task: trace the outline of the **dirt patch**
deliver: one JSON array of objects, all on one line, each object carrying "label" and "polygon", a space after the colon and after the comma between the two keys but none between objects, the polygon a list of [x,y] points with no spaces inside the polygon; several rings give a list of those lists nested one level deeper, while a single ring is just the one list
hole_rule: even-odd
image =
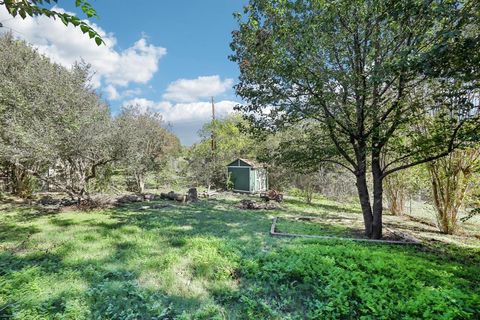
[{"label": "dirt patch", "polygon": [[417,219],[411,219],[407,216],[384,216],[384,226],[408,234],[410,234],[424,242],[449,244],[467,247],[480,247],[479,235],[470,231],[464,230],[459,230],[456,234],[450,235],[440,232],[436,226],[432,223],[423,223],[426,221],[417,221]]},{"label": "dirt patch", "polygon": [[274,218],[270,232],[271,236],[298,237],[345,240],[360,241],[369,241],[381,243],[404,244],[417,244],[421,242],[413,235],[389,228],[384,228],[383,236],[381,240],[374,240],[370,239],[365,236],[362,221],[356,221],[350,217],[344,219],[340,216],[336,216],[334,220],[326,217],[290,217]]}]

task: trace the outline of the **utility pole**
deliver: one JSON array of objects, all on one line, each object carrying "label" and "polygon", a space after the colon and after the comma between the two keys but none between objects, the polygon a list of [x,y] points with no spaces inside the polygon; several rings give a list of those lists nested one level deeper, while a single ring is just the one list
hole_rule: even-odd
[{"label": "utility pole", "polygon": [[214,157],[216,148],[215,125],[215,111],[214,98],[212,97],[211,96],[212,113],[212,117],[211,136],[211,146],[212,154]]}]

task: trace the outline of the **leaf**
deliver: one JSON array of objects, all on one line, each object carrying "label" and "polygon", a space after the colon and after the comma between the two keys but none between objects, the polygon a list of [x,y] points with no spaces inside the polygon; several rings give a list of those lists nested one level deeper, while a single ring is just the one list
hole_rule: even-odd
[{"label": "leaf", "polygon": [[85,35],[85,33],[89,32],[90,28],[86,25],[80,25],[81,32],[82,31]]},{"label": "leaf", "polygon": [[95,41],[98,46],[102,45],[104,42],[101,38],[97,36],[96,38],[95,36]]},{"label": "leaf", "polygon": [[81,25],[81,23],[79,19],[75,17],[72,17],[71,21],[70,21],[75,27],[79,27],[77,26]]},{"label": "leaf", "polygon": [[66,17],[63,15],[59,15],[60,18],[63,24],[67,26],[68,25],[68,21]]}]

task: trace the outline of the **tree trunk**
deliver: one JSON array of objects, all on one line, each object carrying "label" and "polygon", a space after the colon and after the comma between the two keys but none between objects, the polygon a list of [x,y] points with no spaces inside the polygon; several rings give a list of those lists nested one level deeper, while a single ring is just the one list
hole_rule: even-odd
[{"label": "tree trunk", "polygon": [[209,197],[211,188],[211,185],[209,181],[207,184],[207,197]]},{"label": "tree trunk", "polygon": [[33,192],[33,188],[30,175],[28,171],[17,165],[11,165],[10,176],[11,190],[13,194],[22,198],[27,198],[31,196]]},{"label": "tree trunk", "polygon": [[382,224],[383,202],[383,188],[382,184],[383,180],[381,177],[374,174],[373,183],[373,187],[374,191],[373,193],[374,197],[373,202],[373,212],[372,235],[372,239],[382,239]]},{"label": "tree trunk", "polygon": [[356,184],[359,198],[362,210],[364,220],[365,230],[365,235],[371,239],[372,233],[372,229],[373,219],[372,210],[370,202],[367,182],[366,177],[366,173],[365,169],[361,169],[356,172]]},{"label": "tree trunk", "polygon": [[405,183],[405,179],[401,176],[399,176],[403,173],[396,173],[389,176],[383,180],[383,192],[387,201],[388,205],[388,209],[392,215],[402,215],[405,210],[405,204],[407,196],[407,189],[408,185]]},{"label": "tree trunk", "polygon": [[145,188],[144,175],[141,173],[135,173],[136,188],[138,193],[144,193]]},{"label": "tree trunk", "polygon": [[460,208],[464,205],[465,198],[469,191],[469,188],[473,185],[471,180],[475,171],[475,167],[480,159],[480,149],[469,149],[465,150],[458,150],[452,153],[448,156],[430,163],[428,167],[431,178],[433,198],[437,216],[437,221],[440,231],[449,234],[453,234],[458,228],[458,216]]},{"label": "tree trunk", "polygon": [[372,235],[373,239],[382,239],[382,224],[383,202],[383,173],[381,169],[380,162],[380,156],[378,152],[374,152],[372,156],[372,165],[373,187],[373,197],[374,195],[373,204],[373,212]]}]

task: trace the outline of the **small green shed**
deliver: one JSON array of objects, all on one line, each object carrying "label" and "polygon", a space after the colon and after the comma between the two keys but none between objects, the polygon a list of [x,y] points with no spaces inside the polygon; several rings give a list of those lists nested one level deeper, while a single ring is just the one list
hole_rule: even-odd
[{"label": "small green shed", "polygon": [[267,172],[265,167],[253,161],[244,159],[237,159],[231,163],[227,167],[227,171],[229,179],[233,182],[233,191],[238,192],[252,193],[263,192],[268,190],[268,181]]}]

